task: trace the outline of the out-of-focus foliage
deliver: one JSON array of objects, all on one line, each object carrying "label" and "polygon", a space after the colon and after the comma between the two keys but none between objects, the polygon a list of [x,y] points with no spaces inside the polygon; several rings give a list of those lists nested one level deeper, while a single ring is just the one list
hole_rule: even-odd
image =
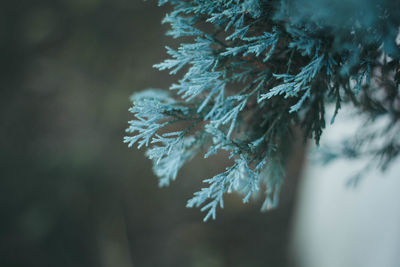
[{"label": "out-of-focus foliage", "polygon": [[[331,117],[332,124],[343,103],[351,102],[372,120],[381,115],[388,115],[392,119],[388,128],[398,128],[399,111],[400,49],[397,40],[400,23],[400,3],[396,1],[371,1],[252,0],[196,0],[192,1],[162,0],[159,5],[171,4],[174,8],[163,20],[172,27],[166,34],[176,38],[185,38],[177,49],[166,48],[171,58],[154,66],[160,70],[169,70],[171,74],[184,73],[182,77],[169,88],[181,97],[180,101],[167,93],[134,94],[132,112],[136,117],[130,124],[125,142],[131,146],[137,142],[139,147],[153,145],[146,155],[154,161],[154,170],[160,179],[160,185],[168,185],[187,160],[206,149],[205,158],[222,150],[227,150],[234,163],[223,172],[204,181],[208,186],[200,190],[187,202],[187,207],[200,206],[207,213],[204,219],[215,218],[217,206],[223,207],[225,194],[235,191],[243,194],[243,203],[261,190],[266,191],[266,198],[262,210],[276,207],[284,175],[284,167],[292,138],[293,128],[301,128],[305,138],[314,138],[318,145],[325,125],[325,106],[332,103],[336,108]],[[388,143],[372,151],[363,151],[381,157],[385,167],[399,152],[398,136],[389,135]],[[183,130],[170,132],[161,129],[180,122]],[[359,138],[356,142],[365,144],[368,138]]]},{"label": "out-of-focus foliage", "polygon": [[[139,151],[134,153],[121,142],[129,115],[127,108],[132,90],[152,86],[160,87],[173,82],[167,73],[161,73],[150,67],[163,58],[164,50],[161,44],[173,47],[177,44],[163,35],[168,26],[159,24],[168,7],[157,8],[156,1],[122,0],[18,0],[14,1],[0,1],[0,126],[0,266],[29,267],[46,266],[69,267],[97,267],[212,266],[216,267],[267,266],[287,266],[286,249],[293,208],[293,184],[284,184],[282,209],[274,211],[273,216],[261,216],[257,211],[257,206],[250,205],[244,211],[235,195],[225,200],[230,204],[224,211],[224,217],[214,223],[205,225],[200,222],[201,212],[186,209],[181,196],[189,196],[199,185],[199,178],[217,173],[225,162],[222,157],[217,157],[204,168],[203,162],[194,161],[182,168],[180,174],[194,179],[180,180],[169,190],[159,190],[151,170],[151,164]],[[289,179],[296,180],[296,171]]]}]

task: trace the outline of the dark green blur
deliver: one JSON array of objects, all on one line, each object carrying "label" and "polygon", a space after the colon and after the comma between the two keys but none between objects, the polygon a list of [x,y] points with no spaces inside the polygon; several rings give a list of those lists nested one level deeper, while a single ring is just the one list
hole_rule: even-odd
[{"label": "dark green blur", "polygon": [[287,266],[288,258],[287,249],[297,173],[289,174],[279,209],[265,214],[259,212],[260,203],[243,205],[238,197],[227,198],[225,209],[219,212],[216,221],[203,224],[200,210],[185,209],[186,200],[202,186],[199,181],[220,172],[226,164],[220,156],[210,162],[197,159],[187,165],[180,174],[177,182],[167,189],[159,189],[149,161],[144,158],[143,152],[128,148],[122,142],[127,122],[132,116],[128,113],[130,93],[150,87],[167,89],[173,81],[167,72],[158,72],[151,67],[165,58],[164,45],[176,46],[173,40],[164,36],[167,26],[159,24],[168,7],[158,8],[155,1],[144,2],[139,0],[58,0],[20,1],[1,1],[0,8],[0,161],[0,266],[42,266],[73,267],[110,266],[114,267],[141,266],[224,266],[228,267],[243,266]]}]

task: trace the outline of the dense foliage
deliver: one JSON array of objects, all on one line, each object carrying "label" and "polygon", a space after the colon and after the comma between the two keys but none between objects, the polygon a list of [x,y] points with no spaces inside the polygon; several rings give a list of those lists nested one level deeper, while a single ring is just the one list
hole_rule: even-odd
[{"label": "dense foliage", "polygon": [[[305,138],[312,138],[318,143],[326,123],[326,105],[332,105],[336,108],[330,118],[332,124],[343,103],[350,103],[373,120],[382,115],[388,115],[391,121],[383,131],[398,133],[400,68],[400,49],[397,39],[400,22],[400,4],[396,1],[350,1],[272,0],[196,0],[192,1],[160,0],[159,5],[170,3],[173,7],[172,13],[167,14],[163,22],[172,25],[167,34],[184,40],[177,49],[166,48],[171,58],[154,66],[161,70],[169,70],[171,74],[183,73],[182,77],[166,91],[153,89],[132,95],[133,107],[129,110],[136,115],[127,130],[130,135],[123,140],[130,146],[137,143],[138,147],[151,146],[146,154],[154,163],[154,171],[159,178],[161,186],[167,185],[176,178],[179,170],[186,162],[205,149],[205,158],[222,150],[228,150],[234,163],[223,172],[203,181],[208,185],[193,196],[187,203],[188,207],[201,206],[207,213],[204,219],[215,218],[217,206],[223,207],[223,195],[234,191],[242,193],[244,203],[260,190],[265,190],[266,198],[261,210],[276,207],[285,172],[285,162],[290,151],[290,144],[299,128]],[[382,165],[386,166],[399,152],[398,134],[390,134],[385,143],[370,151],[360,149],[367,141],[376,136],[375,132],[348,142],[343,154],[372,153],[382,158]],[[167,129],[182,128],[172,132]],[[181,97],[174,97],[172,91]]]}]

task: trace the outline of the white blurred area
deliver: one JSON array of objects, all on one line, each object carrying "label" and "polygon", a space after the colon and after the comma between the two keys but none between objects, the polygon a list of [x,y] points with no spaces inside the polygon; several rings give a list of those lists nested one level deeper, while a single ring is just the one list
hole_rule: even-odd
[{"label": "white blurred area", "polygon": [[[374,166],[369,169],[363,179],[354,188],[345,185],[348,179],[370,163],[367,159],[358,160],[340,159],[324,166],[309,162],[305,170],[303,180],[300,187],[297,211],[294,227],[292,247],[295,261],[299,267],[400,267],[400,159],[396,159],[384,173],[379,170]],[[334,124],[327,126],[321,141],[321,148],[325,144],[332,145],[344,138],[352,137],[362,120],[347,109],[340,112]]]}]

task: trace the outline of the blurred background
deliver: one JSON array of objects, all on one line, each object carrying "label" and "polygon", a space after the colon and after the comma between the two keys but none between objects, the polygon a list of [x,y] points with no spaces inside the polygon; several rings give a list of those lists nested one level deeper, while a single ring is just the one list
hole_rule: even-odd
[{"label": "blurred background", "polygon": [[[228,196],[225,210],[219,210],[216,221],[202,223],[203,214],[197,209],[185,209],[186,200],[201,187],[201,180],[219,173],[227,164],[223,156],[209,160],[195,159],[182,170],[176,182],[168,189],[159,189],[149,161],[145,159],[143,152],[128,148],[122,142],[127,122],[131,118],[129,96],[135,91],[151,87],[167,89],[174,79],[165,72],[159,72],[151,67],[166,58],[164,45],[176,46],[176,41],[164,36],[167,26],[159,23],[169,7],[157,7],[156,1],[126,0],[16,0],[0,2],[0,83],[1,89],[0,126],[0,266],[86,266],[111,266],[115,267],[136,266],[230,266],[289,266],[287,250],[298,174],[296,165],[289,173],[283,190],[281,203],[278,209],[267,213],[260,213],[261,200],[244,205],[239,197]],[[292,161],[300,165],[300,157]]]}]

